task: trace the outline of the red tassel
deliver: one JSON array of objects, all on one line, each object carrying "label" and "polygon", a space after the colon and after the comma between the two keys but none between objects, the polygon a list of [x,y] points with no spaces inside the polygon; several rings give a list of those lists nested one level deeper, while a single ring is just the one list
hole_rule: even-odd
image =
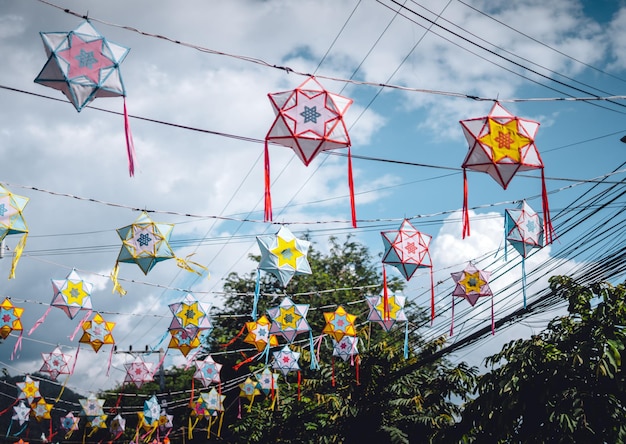
[{"label": "red tassel", "polygon": [[468,208],[468,186],[466,170],[463,168],[463,199],[462,222],[463,226],[462,237],[463,239],[471,234],[470,233],[469,211]]},{"label": "red tassel", "polygon": [[127,110],[126,102],[126,98],[124,95],[123,100],[123,108],[124,118],[125,132],[127,152],[129,169],[129,173],[132,178],[135,170],[134,166],[135,162],[135,151],[134,144],[129,122],[129,118]]},{"label": "red tassel", "polygon": [[254,355],[235,365],[233,368],[236,371],[238,371],[240,367],[252,361],[260,355],[260,353],[255,355]]},{"label": "red tassel", "polygon": [[542,206],[544,221],[544,232],[545,244],[548,245],[552,243],[554,239],[554,232],[551,220],[549,208],[548,197],[545,181],[544,171],[542,168],[541,172],[542,178]]},{"label": "red tassel", "polygon": [[390,318],[389,300],[388,291],[386,273],[386,269],[384,265],[383,266],[383,320],[388,321]]},{"label": "red tassel", "polygon": [[301,399],[301,373],[299,370],[297,373],[297,389],[298,401],[302,400]]},{"label": "red tassel", "polygon": [[264,217],[264,221],[267,222],[272,221],[273,216],[272,213],[272,207],[270,185],[271,187],[270,171],[269,150],[267,140],[265,143],[264,159],[265,175],[265,196]]},{"label": "red tassel", "polygon": [[435,303],[434,286],[434,282],[433,269],[431,264],[430,270],[431,290],[431,326],[435,318]]},{"label": "red tassel", "polygon": [[357,228],[356,212],[355,203],[355,195],[353,177],[351,150],[350,145],[348,148],[348,177],[350,197],[352,227]]},{"label": "red tassel", "polygon": [[192,377],[192,384],[190,398],[190,405],[193,405],[194,400],[195,382],[195,378]]},{"label": "red tassel", "polygon": [[233,344],[243,333],[246,327],[245,324],[244,325],[234,338],[232,338],[229,342],[225,344],[221,344],[221,347],[226,348]]}]

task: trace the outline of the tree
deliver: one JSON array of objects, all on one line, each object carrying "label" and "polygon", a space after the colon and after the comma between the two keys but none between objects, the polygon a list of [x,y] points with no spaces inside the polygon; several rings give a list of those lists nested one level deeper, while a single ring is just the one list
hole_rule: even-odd
[{"label": "tree", "polygon": [[[466,399],[473,386],[475,370],[463,364],[455,366],[441,359],[395,378],[394,373],[442,347],[445,337],[428,343],[422,340],[416,330],[412,332],[409,359],[403,357],[404,329],[400,328],[386,334],[380,327],[365,322],[368,311],[364,303],[352,304],[370,294],[380,294],[382,279],[367,248],[349,237],[342,244],[336,238],[330,238],[330,251],[327,256],[314,248],[308,254],[313,274],[295,277],[285,290],[296,303],[307,303],[325,310],[311,310],[308,319],[315,334],[319,334],[324,326],[323,312],[343,303],[361,322],[358,332],[361,341],[359,363],[332,362],[330,357],[321,359],[320,370],[309,370],[310,355],[307,348],[301,348],[302,382],[297,384],[292,376],[290,385],[280,385],[280,402],[273,410],[268,402],[256,402],[237,419],[238,410],[231,401],[227,419],[228,429],[221,438],[235,442],[344,443],[361,442],[430,442],[443,430],[453,424],[460,413],[459,401]],[[212,341],[207,352],[221,351],[220,344],[231,342],[231,348],[240,349],[241,343],[231,341],[241,330],[244,321],[239,317],[228,316],[251,312],[256,273],[252,272],[244,277],[232,273],[226,280],[225,289],[230,293],[219,316],[220,322],[212,335]],[[278,303],[286,294],[273,276],[264,273],[261,278],[261,300],[259,304],[259,314]],[[257,361],[235,372],[231,367],[243,357],[221,356],[223,380],[242,378],[241,373],[258,370],[265,365]],[[424,311],[408,303],[406,310],[412,326],[427,323]],[[390,291],[401,291],[404,282],[394,278],[389,281]]]},{"label": "tree", "polygon": [[452,442],[464,441],[497,443],[626,442],[626,376],[622,367],[622,357],[626,340],[624,329],[626,322],[626,288],[623,284],[615,286],[605,283],[582,285],[567,277],[552,277],[549,284],[553,293],[569,302],[568,315],[554,319],[543,332],[530,338],[510,342],[498,353],[486,359],[492,369],[480,377],[477,386],[477,397],[466,406],[460,426],[447,438]]}]

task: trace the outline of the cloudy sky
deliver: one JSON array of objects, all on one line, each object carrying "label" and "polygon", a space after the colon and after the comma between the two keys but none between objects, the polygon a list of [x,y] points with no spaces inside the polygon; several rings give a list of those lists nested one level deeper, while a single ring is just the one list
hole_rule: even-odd
[{"label": "cloudy sky", "polygon": [[[485,174],[468,173],[473,235],[462,240],[460,219],[463,191],[461,165],[468,149],[458,121],[487,114],[496,98],[513,113],[541,123],[536,142],[545,165],[546,183],[557,228],[573,218],[593,184],[583,183],[618,169],[626,156],[620,139],[626,132],[624,90],[626,71],[626,5],[618,1],[423,1],[247,0],[223,2],[189,1],[140,2],[80,0],[0,0],[0,100],[0,147],[2,171],[0,181],[14,193],[30,198],[24,212],[31,233],[14,279],[2,281],[1,292],[26,309],[23,320],[26,331],[44,314],[52,297],[51,279],[63,279],[74,267],[94,285],[93,306],[116,324],[114,336],[119,349],[157,347],[172,318],[167,305],[183,298],[179,289],[193,291],[198,299],[219,306],[222,281],[230,272],[248,273],[255,266],[246,257],[259,252],[254,236],[276,232],[279,225],[263,223],[263,142],[274,117],[267,93],[294,89],[312,73],[330,91],[355,100],[345,116],[351,139],[359,228],[351,229],[346,156],[321,154],[306,168],[287,147],[270,146],[274,220],[288,224],[296,234],[309,230],[317,248],[325,250],[328,237],[351,234],[368,245],[375,256],[383,252],[379,231],[397,228],[405,216],[419,229],[433,236],[431,250],[437,287],[437,308],[442,312],[428,334],[441,334],[449,328],[450,272],[460,270],[471,260],[500,269],[492,286],[502,304],[497,317],[520,305],[520,266],[503,267],[502,214],[523,198],[540,211],[541,182],[537,171],[515,178],[506,191]],[[39,32],[69,32],[81,24],[84,16],[110,41],[131,49],[121,66],[137,159],[135,177],[128,174],[121,98],[100,98],[78,113],[61,92],[33,82],[47,60]],[[169,261],[161,262],[145,277],[136,265],[120,265],[120,281],[129,293],[122,298],[113,293],[109,276],[121,245],[115,230],[134,222],[140,209],[150,210],[155,221],[175,224],[172,243],[179,257],[194,253],[193,260],[208,266],[211,279],[198,279]],[[0,346],[0,365],[13,374],[37,371],[41,365],[41,354],[59,345],[74,354],[78,343],[68,338],[79,323],[53,308],[41,328],[24,338],[20,358],[10,360],[15,335]],[[587,233],[583,223],[528,260],[529,272],[558,256],[558,264],[535,275],[529,294],[546,286],[549,274],[571,272],[603,252],[560,254]],[[70,385],[83,392],[109,387],[123,381],[125,356],[116,354],[109,377],[104,374],[109,351],[105,347],[99,354],[82,348]],[[459,338],[474,325],[489,323],[488,302],[480,302],[474,310],[458,311]],[[427,306],[430,281],[426,271],[412,279],[406,295]],[[0,275],[9,276],[10,256],[0,260]],[[500,333],[499,341],[529,332],[517,329]],[[166,363],[182,364],[182,356],[174,350]],[[20,237],[6,238],[9,256]],[[487,351],[477,352],[470,358],[477,364]]]}]

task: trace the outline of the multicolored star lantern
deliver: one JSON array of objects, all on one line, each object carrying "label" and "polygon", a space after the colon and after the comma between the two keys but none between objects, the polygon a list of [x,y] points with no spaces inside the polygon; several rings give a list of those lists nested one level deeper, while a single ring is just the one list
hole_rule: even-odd
[{"label": "multicolored star lantern", "polygon": [[92,418],[100,416],[104,414],[104,409],[103,409],[105,401],[104,399],[97,398],[96,394],[90,393],[87,398],[78,399],[82,409],[80,414],[88,418]]},{"label": "multicolored star lantern", "polygon": [[339,306],[334,312],[327,312],[323,313],[326,323],[325,327],[323,328],[322,333],[330,335],[335,341],[340,341],[345,336],[356,336],[356,329],[355,325],[356,315],[353,315],[346,312],[343,306]]},{"label": "multicolored star lantern", "polygon": [[281,302],[279,306],[268,309],[268,313],[272,321],[270,329],[270,334],[281,334],[290,344],[298,334],[305,333],[310,331],[310,327],[306,318],[309,308],[309,304],[295,304],[289,297],[285,297]]},{"label": "multicolored star lantern", "polygon": [[155,364],[150,362],[146,362],[141,356],[136,356],[132,362],[123,364],[126,370],[125,382],[130,382],[135,384],[137,388],[141,388],[143,384],[154,380]]},{"label": "multicolored star lantern", "polygon": [[470,235],[468,200],[467,173],[468,169],[488,174],[505,189],[516,173],[537,169],[541,169],[542,185],[542,198],[546,237],[547,243],[551,243],[553,230],[549,214],[548,197],[545,184],[544,165],[535,143],[535,137],[540,125],[538,122],[521,118],[513,115],[496,101],[487,116],[460,121],[465,136],[469,145],[469,150],[462,165],[464,172],[463,223],[463,237]]},{"label": "multicolored star lantern", "polygon": [[262,393],[259,391],[257,382],[248,376],[245,381],[239,385],[240,390],[239,397],[244,398],[250,401],[248,408],[249,412],[255,397]]},{"label": "multicolored star lantern", "polygon": [[98,97],[117,97],[122,96],[124,100],[124,118],[128,160],[130,176],[134,175],[135,152],[130,129],[125,97],[126,93],[120,72],[119,66],[128,54],[129,49],[108,41],[86,20],[75,30],[68,32],[40,32],[48,60],[35,80],[35,82],[61,91],[69,100],[79,112],[94,99]]},{"label": "multicolored star lantern", "polygon": [[268,346],[273,347],[278,345],[278,340],[276,335],[270,333],[271,322],[264,314],[255,321],[246,322],[245,326],[248,332],[244,340],[245,343],[254,345],[259,352],[263,352]]},{"label": "multicolored star lantern", "polygon": [[353,359],[353,357],[359,354],[358,347],[358,338],[354,336],[343,336],[340,341],[333,340],[333,356],[340,357],[343,361],[347,361],[349,359]]},{"label": "multicolored star lantern", "polygon": [[[420,232],[411,224],[409,220],[405,219],[397,230],[382,231],[381,234],[385,250],[382,259],[383,264],[391,265],[397,268],[408,282],[416,271],[421,268],[429,268],[431,281],[431,319],[434,319],[435,314],[433,268],[429,250],[431,236]],[[386,289],[386,271],[383,265],[383,282]]]},{"label": "multicolored star lantern", "polygon": [[26,400],[28,404],[32,404],[34,400],[40,398],[41,396],[39,389],[39,381],[33,381],[29,375],[26,375],[23,382],[17,382],[16,385],[18,389],[18,393],[17,400]]},{"label": "multicolored star lantern", "polygon": [[21,319],[24,310],[25,309],[13,306],[11,299],[7,297],[0,305],[0,336],[2,339],[6,339],[12,331],[18,331],[21,337],[23,330]]},{"label": "multicolored star lantern", "polygon": [[387,300],[387,304],[385,304],[384,296],[367,296],[366,301],[369,308],[368,321],[378,323],[388,333],[397,322],[408,322],[404,309],[406,298],[400,295],[390,295]]},{"label": "multicolored star lantern", "polygon": [[220,384],[220,372],[223,365],[215,362],[212,356],[208,355],[203,361],[195,360],[194,363],[196,370],[193,377],[201,382],[205,388],[209,386],[212,383]]},{"label": "multicolored star lantern", "polygon": [[463,271],[451,273],[452,278],[456,284],[452,294],[453,298],[450,335],[453,335],[455,297],[460,297],[465,299],[469,302],[471,306],[474,306],[480,297],[491,297],[492,303],[491,313],[492,317],[492,334],[494,330],[493,293],[489,286],[489,279],[491,272],[478,269],[470,262]]},{"label": "multicolored star lantern", "polygon": [[187,356],[190,351],[200,346],[201,342],[198,335],[194,336],[189,335],[186,330],[170,330],[171,337],[167,348],[174,349],[178,349],[184,355],[182,356]]},{"label": "multicolored star lantern", "polygon": [[115,323],[106,321],[101,315],[100,313],[96,313],[91,320],[85,321],[82,326],[84,332],[79,341],[81,343],[86,343],[90,344],[95,352],[99,351],[104,344],[114,344],[115,342],[112,333]]},{"label": "multicolored star lantern", "polygon": [[91,293],[93,288],[93,284],[82,279],[74,268],[64,280],[51,280],[54,294],[51,304],[51,306],[59,308],[64,311],[69,318],[73,319],[81,310],[92,311]]},{"label": "multicolored star lantern", "polygon": [[301,354],[290,349],[288,345],[285,345],[281,350],[273,352],[272,368],[281,372],[285,376],[292,371],[301,371],[298,362]]},{"label": "multicolored star lantern", "polygon": [[505,209],[505,261],[507,254],[507,240],[518,251],[521,256],[522,274],[522,284],[524,307],[526,309],[526,281],[525,258],[536,248],[542,248],[544,235],[543,226],[540,216],[523,200],[517,209]]},{"label": "multicolored star lantern", "polygon": [[352,219],[352,224],[356,228],[356,219],[354,199],[354,191],[350,150],[351,143],[344,120],[344,115],[353,101],[351,99],[328,92],[314,77],[310,77],[294,90],[268,94],[274,110],[276,117],[265,139],[265,221],[272,221],[272,208],[270,188],[271,182],[270,175],[269,144],[273,143],[291,148],[306,166],[322,151],[344,148],[348,148],[348,174]]},{"label": "multicolored star lantern", "polygon": [[42,353],[43,364],[39,371],[48,373],[52,380],[56,381],[60,374],[72,374],[72,369],[70,366],[71,357],[61,351],[60,347],[57,346],[51,353]]},{"label": "multicolored star lantern", "polygon": [[22,213],[30,198],[17,195],[12,193],[0,183],[0,243],[7,235],[20,234],[23,236],[14,248],[14,250],[9,279],[15,278],[15,270],[26,244],[29,231]]},{"label": "multicolored star lantern", "polygon": [[73,413],[69,412],[68,414],[60,418],[60,427],[70,433],[79,429],[79,425],[80,419],[79,417],[75,417]]},{"label": "multicolored star lantern", "polygon": [[209,313],[210,309],[209,304],[197,301],[191,294],[187,294],[184,299],[180,302],[169,304],[169,307],[174,316],[168,330],[178,330],[182,329],[187,331],[190,336],[197,336],[200,331],[209,331],[213,328]]},{"label": "multicolored star lantern", "polygon": [[204,403],[210,415],[214,415],[218,412],[224,412],[224,405],[223,403],[227,396],[220,394],[214,387],[207,393],[203,395],[207,395],[204,398]]},{"label": "multicolored star lantern", "polygon": [[311,274],[311,269],[307,258],[307,254],[310,246],[310,242],[302,239],[297,239],[287,227],[282,226],[275,235],[257,236],[257,242],[261,251],[261,259],[259,265],[260,269],[273,274],[278,278],[284,288],[287,285],[293,276],[305,274]]},{"label": "multicolored star lantern", "polygon": [[110,433],[114,436],[114,440],[118,439],[125,431],[126,420],[118,413],[111,421],[109,425],[109,429]]},{"label": "multicolored star lantern", "polygon": [[53,405],[47,403],[42,397],[38,401],[31,404],[32,414],[38,422],[39,422],[45,419],[51,419],[51,412]]},{"label": "multicolored star lantern", "polygon": [[144,402],[143,411],[137,413],[139,421],[138,427],[140,427],[150,432],[154,432],[158,428],[161,415],[161,407],[155,395]]},{"label": "multicolored star lantern", "polygon": [[273,372],[267,367],[265,367],[262,372],[255,374],[258,382],[258,387],[264,395],[269,395],[275,393],[278,388],[278,382],[279,374]]}]

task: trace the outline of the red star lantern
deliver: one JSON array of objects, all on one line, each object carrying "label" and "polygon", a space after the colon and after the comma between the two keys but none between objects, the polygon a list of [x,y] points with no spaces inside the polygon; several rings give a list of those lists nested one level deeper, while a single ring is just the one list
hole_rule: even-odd
[{"label": "red star lantern", "polygon": [[296,154],[306,166],[322,151],[344,148],[348,148],[348,176],[350,192],[352,223],[356,228],[356,218],[350,149],[351,143],[344,120],[344,115],[349,107],[354,102],[350,99],[328,92],[314,77],[310,77],[298,87],[293,90],[268,94],[274,110],[276,117],[265,139],[265,221],[272,221],[272,213],[270,187],[270,175],[269,152],[268,146],[270,142],[292,148]]},{"label": "red star lantern", "polygon": [[535,121],[525,119],[515,116],[505,109],[500,103],[496,102],[487,116],[460,121],[465,136],[469,145],[469,150],[462,165],[464,173],[463,226],[463,237],[470,235],[468,204],[467,169],[487,173],[505,189],[516,173],[537,169],[541,169],[543,207],[545,230],[547,243],[551,243],[553,232],[549,214],[547,191],[546,191],[543,162],[535,144],[535,137],[540,124]]},{"label": "red star lantern", "polygon": [[49,374],[51,379],[56,381],[60,374],[71,374],[72,370],[70,367],[71,356],[63,353],[58,345],[51,353],[42,353],[42,357],[44,362],[40,370],[41,372],[45,372]]},{"label": "red star lantern", "polygon": [[492,334],[494,331],[493,293],[488,284],[489,278],[491,273],[487,271],[477,269],[473,264],[469,263],[463,271],[451,273],[452,278],[456,284],[452,294],[453,298],[452,305],[452,317],[450,334],[453,335],[455,297],[460,297],[465,299],[469,302],[471,306],[474,306],[480,297],[486,297],[490,296],[492,301],[491,313],[492,317]]}]

